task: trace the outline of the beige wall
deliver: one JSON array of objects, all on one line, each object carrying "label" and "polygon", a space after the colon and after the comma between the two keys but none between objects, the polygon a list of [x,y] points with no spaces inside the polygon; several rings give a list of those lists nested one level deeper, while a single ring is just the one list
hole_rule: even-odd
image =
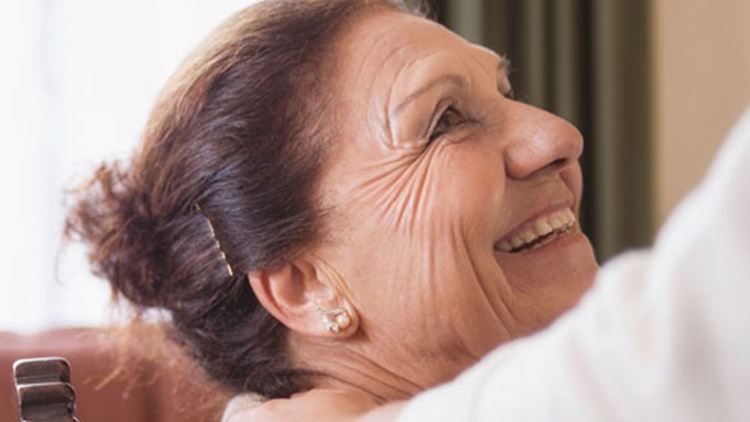
[{"label": "beige wall", "polygon": [[653,0],[654,78],[655,101],[654,108],[655,172],[655,214],[660,224],[674,206],[703,176],[719,144],[730,128],[733,122],[750,103],[750,0]]}]

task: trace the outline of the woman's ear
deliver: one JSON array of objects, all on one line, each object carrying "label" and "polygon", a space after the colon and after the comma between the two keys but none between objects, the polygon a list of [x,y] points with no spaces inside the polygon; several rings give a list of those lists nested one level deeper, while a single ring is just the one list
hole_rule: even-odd
[{"label": "woman's ear", "polygon": [[330,281],[322,277],[323,273],[317,269],[315,263],[308,259],[301,258],[293,262],[288,262],[248,273],[248,282],[262,306],[281,322],[291,330],[304,335],[320,337],[349,337],[358,330],[358,318],[350,303],[340,294]]}]

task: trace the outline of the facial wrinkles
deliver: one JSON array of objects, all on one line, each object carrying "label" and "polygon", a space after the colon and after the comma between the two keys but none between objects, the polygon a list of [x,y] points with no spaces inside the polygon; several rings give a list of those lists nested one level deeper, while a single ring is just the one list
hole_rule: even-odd
[{"label": "facial wrinkles", "polygon": [[[491,270],[500,267],[485,259],[476,259],[472,256],[487,257],[491,258],[490,254],[482,250],[466,233],[466,227],[458,224],[451,226],[448,231],[443,227],[433,226],[428,241],[437,241],[446,246],[440,250],[444,253],[436,261],[434,267],[429,268],[427,280],[435,281],[431,286],[435,291],[435,296],[439,296],[446,287],[438,283],[454,277],[462,280],[458,283],[451,283],[447,286],[455,286],[457,291],[451,292],[464,300],[469,299],[469,305],[461,309],[469,310],[458,319],[453,313],[436,312],[436,315],[449,316],[445,322],[458,330],[455,337],[463,340],[463,345],[467,349],[471,349],[470,344],[476,342],[476,337],[467,332],[466,325],[472,326],[472,316],[499,315],[488,298],[495,296],[496,292],[489,293],[484,285],[501,286],[504,276],[501,271],[495,272]],[[497,318],[497,322],[494,326],[501,328],[504,324],[503,318]],[[482,298],[482,302],[477,302],[475,298]]]},{"label": "facial wrinkles", "polygon": [[[361,86],[365,81],[370,88],[368,95],[359,95],[354,98],[364,98],[362,106],[368,110],[367,126],[370,132],[378,134],[377,138],[386,146],[402,145],[409,146],[403,151],[394,152],[370,161],[364,168],[357,169],[358,181],[346,191],[365,198],[368,202],[374,200],[385,217],[397,209],[401,210],[395,220],[400,227],[406,227],[405,222],[409,220],[406,210],[409,206],[420,202],[422,188],[429,174],[427,170],[417,171],[410,164],[421,151],[421,147],[413,140],[398,139],[388,116],[393,102],[394,88],[405,74],[418,64],[429,60],[436,55],[437,51],[424,50],[424,44],[435,43],[429,38],[423,39],[419,36],[411,36],[393,46],[387,44],[394,38],[388,37],[386,31],[389,25],[378,25],[378,30],[366,33],[373,46],[358,63],[354,86]],[[480,47],[464,44],[453,46],[451,41],[447,47],[452,55],[469,56],[459,60],[445,61],[449,65],[458,64],[461,74],[471,74],[468,68],[470,62],[480,69],[482,75],[492,79],[495,86],[496,82],[495,68],[476,57],[481,54],[493,54]],[[384,95],[377,95],[378,86],[388,85],[389,78],[392,82]],[[366,68],[372,62],[381,63],[373,73]],[[379,59],[374,56],[385,50],[384,59]],[[419,51],[420,55],[415,58],[407,57],[414,54],[412,50]],[[435,72],[434,68],[443,70],[445,66],[433,66],[431,72]],[[447,44],[441,43],[441,51],[445,52]],[[469,54],[465,51],[468,47],[475,54]],[[402,179],[413,179],[406,183]],[[421,77],[414,80],[425,80]],[[366,82],[374,79],[374,83]],[[357,137],[362,138],[361,132]],[[417,47],[411,48],[414,43]]]},{"label": "facial wrinkles", "polygon": [[[379,102],[371,108],[371,113],[378,115],[381,123],[385,128],[381,133],[387,137],[381,141],[390,150],[387,156],[369,166],[363,173],[367,173],[359,185],[355,186],[351,191],[363,193],[365,201],[377,204],[383,218],[395,226],[399,231],[409,230],[416,220],[416,216],[426,209],[424,190],[430,184],[431,164],[438,148],[426,148],[421,144],[424,140],[415,138],[422,134],[414,131],[409,132],[410,139],[403,139],[406,135],[398,133],[391,122],[394,104],[393,97],[403,97],[403,95],[394,95],[399,78],[418,63],[428,60],[438,53],[431,53],[420,58],[411,60],[396,73],[396,80],[388,91],[385,102],[389,107],[381,108]],[[418,80],[428,79],[419,74]],[[370,121],[375,124],[376,118]],[[424,109],[421,113],[428,113]]]},{"label": "facial wrinkles", "polygon": [[[418,88],[420,83],[428,79],[438,71],[450,70],[453,74],[469,75],[467,61],[479,61],[477,54],[495,54],[476,46],[468,52],[466,43],[456,40],[452,34],[448,45],[444,42],[437,44],[431,37],[425,37],[417,31],[395,42],[385,31],[388,25],[382,25],[375,31],[367,33],[367,38],[373,40],[372,45],[359,61],[354,73],[356,82],[353,86],[369,86],[368,93],[357,92],[353,97],[359,99],[357,106],[366,109],[367,122],[372,124],[372,132],[386,149],[402,148],[410,150],[420,147],[414,144],[417,139],[403,139],[396,134],[393,127],[393,121],[389,118],[395,105],[394,101],[404,96],[406,91]],[[445,56],[443,62],[439,64],[436,56]],[[372,62],[379,64],[372,70]],[[375,55],[382,55],[384,58],[376,58]],[[404,84],[408,90],[402,89]],[[429,62],[435,62],[432,67]]]},{"label": "facial wrinkles", "polygon": [[[511,308],[505,301],[513,296],[513,292],[507,283],[505,274],[489,252],[470,241],[464,232],[458,231],[452,233],[451,241],[454,260],[453,266],[458,269],[457,274],[465,280],[464,290],[469,292],[469,282],[476,291],[470,293],[471,303],[466,306],[473,309],[478,317],[486,321],[462,321],[458,324],[461,330],[458,334],[463,341],[463,348],[472,353],[472,358],[480,359],[488,349],[493,347],[501,341],[511,338],[515,328]],[[476,332],[474,327],[495,327],[495,332]],[[493,316],[496,321],[490,325],[486,322],[487,316]],[[486,344],[478,346],[476,341],[480,338],[485,338]],[[483,301],[477,302],[477,297]]]},{"label": "facial wrinkles", "polygon": [[[488,207],[498,216],[508,215],[508,205],[513,203],[506,189],[492,190],[496,195],[494,199],[488,197],[481,203],[458,204],[459,211],[454,209],[451,214],[464,218],[450,227],[449,252],[443,261],[452,261],[451,267],[456,269],[455,276],[460,278],[466,291],[472,291],[471,298],[482,300],[481,305],[475,303],[473,307],[481,316],[494,315],[496,328],[501,339],[507,339],[509,335],[516,331],[511,302],[515,296],[512,287],[508,282],[506,275],[494,256],[491,236],[487,236],[487,222],[477,220],[478,214],[469,212],[467,208]],[[475,138],[464,141],[474,145],[455,144],[455,150],[463,150],[460,159],[458,152],[446,157],[446,165],[437,172],[441,174],[449,174],[454,172],[455,167],[462,167],[464,162],[476,156],[474,151],[487,151],[486,146],[478,145],[482,140]],[[488,333],[477,333],[472,338],[475,344],[477,338],[488,338]],[[503,173],[500,164],[497,175]],[[446,241],[435,236],[435,241]],[[483,183],[485,180],[477,180],[473,183]],[[474,348],[478,353],[482,353],[481,349]],[[440,231],[440,226],[434,228]],[[503,183],[499,179],[496,183]],[[467,152],[470,147],[473,151]],[[476,135],[482,137],[487,135]]]},{"label": "facial wrinkles", "polygon": [[[409,267],[397,273],[405,275],[402,279],[392,280],[387,287],[401,291],[399,307],[403,309],[418,309],[429,314],[432,318],[422,318],[418,315],[408,320],[418,325],[413,328],[416,335],[407,342],[395,342],[386,337],[378,340],[388,341],[390,353],[396,358],[400,356],[420,356],[419,360],[413,362],[416,366],[409,365],[415,375],[411,378],[430,385],[445,379],[424,379],[420,374],[445,374],[444,368],[462,368],[479,358],[498,343],[512,338],[516,330],[511,313],[507,306],[497,308],[497,302],[490,298],[511,298],[512,294],[504,282],[504,275],[489,253],[478,251],[466,237],[461,226],[452,226],[447,237],[445,228],[434,224],[426,224],[424,229],[405,247],[423,251],[418,260],[410,262]],[[446,309],[444,301],[446,295],[453,297],[456,308]],[[441,370],[429,371],[424,369],[435,366]],[[482,297],[483,301],[477,303],[476,297]]]},{"label": "facial wrinkles", "polygon": [[[403,345],[407,349],[402,352],[410,356],[420,356],[419,360],[410,361],[411,370],[416,374],[424,373],[422,367],[437,368],[426,373],[440,377],[454,375],[446,372],[445,368],[459,368],[464,367],[476,359],[477,355],[472,346],[477,341],[465,330],[479,310],[473,309],[468,312],[462,312],[465,308],[459,304],[471,296],[473,288],[478,280],[473,279],[473,273],[459,274],[451,270],[462,268],[461,257],[451,253],[457,242],[443,239],[438,249],[426,239],[419,242],[428,248],[424,257],[414,264],[410,278],[414,281],[414,288],[410,289],[408,298],[410,303],[416,303],[422,311],[428,313],[430,318],[417,318],[416,337]],[[445,295],[455,293],[462,299],[456,301],[456,308],[446,309],[444,299]],[[425,387],[446,380],[438,378],[426,379],[415,375]],[[457,292],[448,290],[459,276],[466,287]]]},{"label": "facial wrinkles", "polygon": [[430,149],[420,156],[410,165],[406,167],[400,172],[394,174],[392,182],[384,186],[378,193],[382,195],[384,208],[381,212],[384,218],[383,222],[393,227],[395,231],[400,233],[405,237],[416,236],[415,230],[419,222],[429,220],[430,212],[435,205],[428,200],[434,187],[431,162],[435,159],[436,149]]},{"label": "facial wrinkles", "polygon": [[[456,359],[466,359],[466,352],[476,359],[487,349],[472,346],[478,337],[492,338],[487,332],[470,335],[472,327],[481,326],[480,320],[492,314],[497,322],[491,326],[497,327],[496,339],[506,339],[515,330],[512,314],[505,300],[512,300],[513,294],[489,246],[477,242],[467,226],[468,222],[454,219],[462,214],[449,213],[439,201],[438,191],[442,177],[448,177],[444,163],[451,158],[450,150],[458,145],[437,145],[425,152],[424,157],[398,180],[396,186],[386,187],[376,192],[391,196],[391,217],[385,222],[396,228],[399,234],[393,242],[401,248],[393,254],[416,258],[408,261],[392,259],[400,265],[391,272],[399,275],[399,279],[391,279],[387,288],[402,291],[403,306],[414,306],[418,309],[429,309],[436,319],[414,318],[423,324],[420,331],[426,337],[424,341],[408,343],[412,347],[419,345],[418,350],[402,350],[403,353],[415,353],[423,357],[431,351],[437,353],[454,352]],[[464,308],[471,309],[466,318],[456,319],[452,311],[441,308],[440,302],[446,295],[446,289],[460,284],[460,289],[447,294],[465,297],[467,304]],[[478,305],[474,299],[478,297],[483,300]],[[437,337],[432,337],[430,333],[442,333]],[[428,176],[432,171],[435,175],[432,179]],[[436,329],[435,324],[441,325],[442,329]],[[418,256],[414,256],[414,251],[420,251]],[[498,341],[484,346],[491,347]],[[444,335],[449,330],[453,335]]]},{"label": "facial wrinkles", "polygon": [[[409,249],[431,251],[433,246],[446,240],[439,237],[447,228],[443,226],[431,226],[429,233],[418,229],[426,227],[423,223],[436,221],[431,212],[437,208],[438,204],[432,191],[436,187],[434,182],[440,178],[430,178],[437,155],[447,160],[445,148],[438,146],[423,151],[417,149],[411,153],[394,154],[403,159],[391,162],[392,166],[388,168],[379,163],[368,167],[372,172],[372,176],[353,188],[351,192],[358,192],[362,203],[375,204],[382,218],[381,222],[387,224],[403,235],[402,239],[427,239],[420,245],[409,245]],[[483,260],[483,265],[491,270],[479,270],[468,252],[468,241],[465,235],[452,242],[451,249],[454,253],[442,258],[443,264],[455,259],[454,266],[461,269],[464,276],[472,275],[472,284],[483,290],[485,284],[501,285],[498,281],[502,277],[502,272],[490,253],[484,252],[488,259]],[[411,279],[422,280],[440,280],[443,271],[439,271],[438,260],[431,253],[427,253],[423,260],[413,268],[402,268],[399,274],[409,274]],[[510,326],[510,318],[506,307],[502,309],[490,309],[490,313],[496,315],[500,326]],[[436,291],[425,294],[424,288],[428,287],[421,284],[419,294],[412,295],[419,300],[429,300],[440,295]],[[485,298],[485,306],[492,307],[487,299],[489,293],[485,291],[480,295]],[[409,66],[403,66],[398,74],[402,75]],[[387,145],[401,144],[404,142],[394,141]],[[440,220],[444,224],[455,224],[459,222],[448,222]],[[483,70],[483,76],[490,75],[489,71]],[[480,273],[485,273],[485,279],[481,280]],[[389,112],[379,111],[387,116]],[[454,254],[461,250],[465,253]],[[496,79],[493,74],[493,86]],[[419,60],[412,60],[412,65]],[[454,274],[456,278],[462,275]],[[456,233],[462,231],[454,229]]]},{"label": "facial wrinkles", "polygon": [[[389,69],[390,65],[401,57],[409,47],[408,43],[399,44],[394,47],[385,45],[391,40],[388,36],[382,36],[381,30],[367,35],[376,41],[360,61],[352,74],[360,82],[353,85],[362,86],[362,81],[366,82],[369,89],[362,95],[354,95],[353,98],[360,99],[354,106],[371,110],[367,113],[368,121],[375,124],[369,125],[371,129],[376,129],[372,134],[377,139],[385,140],[389,139],[387,135],[388,131],[387,122],[384,126],[383,115],[376,110],[386,109],[389,98],[378,95],[378,85],[382,78],[390,76]],[[382,59],[372,58],[383,50],[388,51]],[[374,71],[371,66],[373,62],[382,64]]]},{"label": "facial wrinkles", "polygon": [[[380,37],[378,32],[367,34],[375,39],[373,48],[369,49],[357,68],[357,81],[374,80],[366,68],[366,63],[375,59],[374,55],[382,49],[387,49],[384,60],[376,61],[383,64],[378,66],[374,83],[369,83],[369,95],[363,96],[371,100],[369,104],[358,104],[366,109],[369,117],[366,121],[367,133],[373,134],[389,151],[356,170],[356,182],[348,188],[342,197],[347,198],[357,197],[371,204],[375,203],[380,211],[382,217],[395,222],[402,229],[408,227],[408,222],[417,207],[412,206],[421,202],[421,193],[429,175],[428,166],[414,166],[413,161],[419,161],[422,148],[417,139],[407,139],[399,138],[389,117],[393,105],[394,89],[400,79],[414,67],[433,58],[438,51],[421,52],[420,57],[412,58],[411,43],[425,42],[418,38],[393,46],[384,45],[386,37]],[[467,74],[466,64],[462,64],[458,73]],[[446,66],[432,66],[430,72],[435,73],[435,68],[442,69]],[[449,65],[464,60],[445,61]],[[418,77],[411,80],[424,81],[425,77]],[[378,95],[378,91],[385,91],[385,95]],[[362,133],[353,136],[363,138]],[[360,81],[354,86],[362,86]],[[393,217],[394,209],[398,214]]]},{"label": "facial wrinkles", "polygon": [[[420,88],[421,84],[436,76],[434,70],[426,72],[419,72],[420,67],[427,67],[426,63],[433,61],[441,52],[430,52],[421,57],[412,59],[398,69],[388,89],[382,109],[373,108],[373,112],[379,115],[384,122],[386,138],[382,141],[391,149],[401,148],[408,149],[421,149],[421,143],[426,140],[420,138],[423,133],[410,133],[406,136],[398,131],[399,116],[396,112],[397,102],[402,100],[407,93]],[[443,71],[451,69],[447,66],[442,66]],[[422,110],[422,113],[427,114],[428,110]],[[437,90],[433,87],[432,91]]]},{"label": "facial wrinkles", "polygon": [[[506,134],[524,135],[503,129],[512,126],[502,109],[510,104],[497,92],[498,80],[495,61],[479,47],[470,47],[432,32],[430,37],[395,37],[385,31],[364,31],[371,43],[359,48],[366,60],[357,59],[356,78],[346,71],[345,100],[354,106],[342,109],[348,124],[342,145],[346,162],[338,162],[331,186],[337,193],[334,203],[354,228],[349,254],[335,262],[351,289],[353,306],[362,310],[362,326],[368,343],[357,350],[358,356],[397,378],[425,386],[436,380],[429,380],[478,357],[500,343],[516,336],[523,324],[518,314],[527,298],[515,289],[492,248],[495,234],[512,221],[514,196],[509,193],[503,151],[509,144]],[[425,135],[412,130],[406,135],[398,128],[402,122],[389,120],[391,108],[420,81],[447,71],[466,77],[471,92],[453,91],[459,103],[470,103],[479,124],[460,138],[438,139],[426,147],[420,143]],[[419,107],[446,96],[445,92],[431,97]],[[440,61],[439,48],[450,60]],[[374,28],[392,28],[380,21]],[[403,360],[403,356],[419,356],[417,360]],[[472,170],[455,174],[468,164]],[[540,201],[527,194],[533,205]],[[452,198],[461,197],[462,207]],[[410,33],[410,25],[400,33]],[[418,109],[420,114],[434,111]]]},{"label": "facial wrinkles", "polygon": [[[480,307],[457,307],[471,310],[461,317],[457,317],[457,309],[444,309],[445,294],[459,296],[473,305],[479,280],[475,278],[476,272],[469,268],[465,253],[454,254],[460,247],[462,236],[457,235],[445,238],[446,227],[434,221],[424,221],[423,225],[417,226],[415,235],[398,242],[398,250],[392,251],[395,256],[407,251],[415,259],[401,260],[392,273],[399,277],[384,280],[383,290],[400,291],[392,308],[402,310],[398,314],[386,315],[379,325],[399,327],[403,318],[411,322],[409,341],[393,341],[394,332],[388,330],[376,332],[372,342],[379,344],[388,344],[387,356],[390,360],[405,356],[420,356],[419,360],[406,360],[398,371],[423,388],[445,380],[439,377],[445,374],[445,368],[463,368],[478,357],[483,352],[471,346],[476,341],[466,328],[488,314],[484,304]],[[463,282],[457,292],[455,280],[459,277]],[[460,233],[459,226],[449,230],[454,233]],[[425,313],[432,317],[424,318]],[[417,256],[413,251],[420,251]]]},{"label": "facial wrinkles", "polygon": [[426,219],[430,206],[425,202],[426,194],[425,189],[432,185],[432,162],[439,150],[435,148],[421,149],[410,150],[398,150],[389,155],[363,164],[356,171],[351,183],[342,196],[348,200],[338,206],[345,209],[355,209],[359,207],[366,207],[377,212],[378,222],[406,235],[410,234],[420,214],[424,214],[421,218]]}]

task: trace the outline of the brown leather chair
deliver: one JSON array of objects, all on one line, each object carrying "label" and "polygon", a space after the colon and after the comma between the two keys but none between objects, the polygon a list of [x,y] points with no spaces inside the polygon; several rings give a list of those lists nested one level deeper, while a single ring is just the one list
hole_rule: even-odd
[{"label": "brown leather chair", "polygon": [[[218,421],[229,394],[202,379],[198,371],[183,358],[177,357],[168,361],[157,361],[146,359],[139,355],[136,344],[125,356],[118,345],[106,331],[101,329],[59,329],[26,336],[0,332],[0,422],[18,422],[12,366],[16,359],[49,356],[65,357],[71,364],[72,382],[76,390],[77,415],[81,422],[165,422]],[[127,363],[122,365],[123,357]]]}]

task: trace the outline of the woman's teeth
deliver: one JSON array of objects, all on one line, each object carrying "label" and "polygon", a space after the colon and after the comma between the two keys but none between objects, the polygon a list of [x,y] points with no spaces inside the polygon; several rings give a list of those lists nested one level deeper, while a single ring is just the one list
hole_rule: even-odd
[{"label": "woman's teeth", "polygon": [[575,223],[575,216],[571,210],[567,208],[539,218],[530,223],[517,233],[508,239],[502,241],[497,244],[497,249],[503,252],[515,252],[543,244],[546,239],[550,238],[555,234],[563,233],[570,229]]}]

